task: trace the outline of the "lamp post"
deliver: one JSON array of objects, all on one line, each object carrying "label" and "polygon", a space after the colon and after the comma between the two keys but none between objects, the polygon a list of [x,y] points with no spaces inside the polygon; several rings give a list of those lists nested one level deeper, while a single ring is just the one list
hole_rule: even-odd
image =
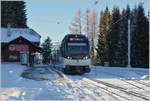
[{"label": "lamp post", "polygon": [[130,19],[128,19],[128,68],[131,68],[131,41],[130,28],[130,22],[131,24]]}]

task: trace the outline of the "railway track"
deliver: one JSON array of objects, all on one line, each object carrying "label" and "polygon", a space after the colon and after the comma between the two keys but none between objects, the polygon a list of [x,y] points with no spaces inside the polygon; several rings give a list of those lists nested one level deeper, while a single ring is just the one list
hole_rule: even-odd
[{"label": "railway track", "polygon": [[[117,97],[119,97],[127,100],[131,100],[127,97],[125,97],[117,93],[115,93],[112,91],[104,87],[97,86],[99,87],[97,88],[100,88],[107,94],[111,97],[119,101],[121,100]],[[61,76],[59,77],[67,78],[68,80],[72,79],[68,76],[67,76],[63,73],[55,68],[50,68]],[[82,89],[78,87],[81,91],[82,91]],[[82,76],[79,77],[84,78]],[[87,83],[87,85],[88,85],[88,84]]]},{"label": "railway track", "polygon": [[[136,92],[130,91],[128,91],[128,89],[118,86],[117,86],[113,84],[108,83],[103,81],[97,80],[87,77],[86,78],[98,83],[100,83],[109,87],[113,88],[117,90],[119,90],[126,93],[127,94],[129,94],[137,97],[145,100],[150,100],[149,97],[150,96],[147,96],[140,94]],[[143,90],[146,91],[145,89],[132,83],[127,81],[123,79],[118,79],[120,80],[127,83],[128,84],[129,84],[135,87]],[[112,75],[118,77],[124,78],[125,77],[117,74],[115,74],[106,72],[102,72],[109,75]],[[138,83],[147,87],[148,87],[150,86],[142,82],[135,80],[131,80],[134,82]],[[128,80],[130,80],[129,78]]]},{"label": "railway track", "polygon": [[[112,91],[110,90],[113,89],[114,89],[120,92],[122,92],[128,95],[128,96],[131,95],[137,98],[141,99],[145,101],[150,100],[148,96],[132,91],[130,91],[126,88],[122,87],[106,82],[99,80],[94,79],[86,76],[80,76],[87,79],[89,79],[87,80],[100,84],[105,86],[95,85],[96,86],[97,86],[103,90],[106,92],[104,93],[106,93],[113,98],[117,100],[118,98],[119,97],[127,100],[131,100],[132,101],[132,99],[129,99],[129,97],[123,95]],[[141,87],[134,84],[123,79],[118,79],[120,80],[127,83],[128,84],[129,84],[139,89],[141,89],[145,91],[146,90]],[[58,73],[61,77],[67,77],[65,74],[58,70],[54,68],[53,69],[54,71]],[[106,72],[102,72],[110,75],[114,75],[114,76],[123,78],[123,76],[119,75]],[[145,85],[146,84],[138,81],[132,80],[132,81],[146,86],[149,87],[146,85]],[[86,80],[85,82],[87,82]],[[109,87],[110,89],[108,89]]]},{"label": "railway track", "polygon": [[53,67],[49,68],[50,67],[47,67],[48,71],[50,69],[55,72],[61,77],[64,77],[64,74],[59,71]]},{"label": "railway track", "polygon": [[149,84],[150,83],[139,82],[141,81],[135,80],[135,82],[136,82],[143,85],[147,87],[150,87]]},{"label": "railway track", "polygon": [[[127,80],[132,80],[132,82],[134,82],[138,83],[147,87],[149,87],[149,84],[144,83],[136,80],[129,79],[123,80],[125,79],[118,79],[120,80],[127,83],[128,84],[132,85],[132,86],[136,87],[145,91],[146,90],[142,87],[136,85],[130,82],[126,81]],[[60,71],[53,67],[54,68],[50,68],[57,73],[59,73],[57,74],[61,77],[65,77],[65,74],[64,74]],[[120,75],[107,72],[103,72],[105,71],[101,72],[103,71],[98,71],[109,75],[117,76],[116,77],[124,78],[125,77]]]},{"label": "railway track", "polygon": [[[128,98],[120,95],[111,91],[112,90],[107,90],[109,89],[102,87],[98,87],[102,89],[103,89],[105,93],[106,93],[111,97],[119,101],[120,101],[116,96],[123,98],[127,100],[130,100]],[[60,71],[55,68],[51,68],[52,71],[56,72],[59,76],[64,78],[67,79],[68,79],[68,82],[71,78],[67,75],[66,75]],[[79,91],[83,91],[82,88],[78,87],[75,87],[81,90]],[[48,68],[47,68],[48,70],[50,69]],[[71,87],[70,89],[72,89]],[[82,76],[81,77],[82,79]],[[87,85],[88,85],[88,84],[87,83]]]},{"label": "railway track", "polygon": [[[149,100],[149,97],[135,92],[131,91],[129,91],[125,88],[118,86],[117,86],[113,84],[108,83],[103,81],[97,80],[87,77],[85,77],[85,78],[97,83],[99,83],[106,86],[106,87],[115,89],[116,90],[121,91],[127,94],[127,95],[131,95],[142,99],[145,100]],[[120,97],[130,100],[128,98],[123,96],[119,94],[117,94],[115,95],[122,96]],[[108,91],[108,89],[107,89],[103,87],[100,88],[104,89]],[[113,91],[112,93],[114,93]],[[109,91],[110,91],[111,90],[109,90]]]},{"label": "railway track", "polygon": [[[110,96],[113,98],[117,100],[120,101],[120,99],[119,98],[122,98],[127,100],[131,100],[131,99],[129,99],[128,97],[123,96],[120,94],[114,92],[106,87],[103,87],[99,85],[94,85],[97,86],[98,88],[100,88],[105,91],[104,92],[106,92]],[[91,80],[92,82],[95,82],[95,81]],[[88,79],[89,81],[90,79]],[[85,82],[87,82],[86,80]],[[96,82],[97,83],[97,82]],[[119,97],[119,98],[118,98]]]},{"label": "railway track", "polygon": [[[106,87],[100,86],[98,85],[94,85],[96,88],[97,89],[98,89],[102,92],[103,91],[104,92],[114,99],[116,100],[114,101],[119,100],[117,101],[122,101],[122,99],[129,100],[132,100],[130,99],[129,98],[122,95],[114,92]],[[91,84],[92,86],[93,84],[93,83],[86,81],[82,80],[84,81],[85,84],[85,81],[87,86],[88,84],[89,86],[86,87],[88,88]],[[68,75],[70,76],[67,76],[69,80],[72,79],[73,79],[72,76]],[[86,78],[83,76],[78,76],[81,78]],[[83,88],[80,88],[81,91]],[[73,77],[74,77],[75,76],[73,76]],[[88,80],[89,80],[89,79],[88,78]],[[90,89],[88,89],[88,90],[89,90]],[[92,91],[93,93],[93,90]],[[102,95],[102,97],[103,97],[103,96]],[[107,99],[107,101],[108,101],[108,100]],[[125,100],[123,100],[123,101],[124,101]]]},{"label": "railway track", "polygon": [[[143,88],[132,83],[125,80],[132,80],[132,82],[135,82],[143,85],[147,87],[148,87],[150,86],[143,83],[139,82],[135,79],[136,80],[129,79],[123,80],[125,79],[118,79],[125,82],[133,86],[143,90],[146,90],[144,89]],[[114,76],[122,78],[123,78],[125,77],[117,74],[106,72],[102,71],[104,72],[100,71],[99,72],[103,73]]]}]

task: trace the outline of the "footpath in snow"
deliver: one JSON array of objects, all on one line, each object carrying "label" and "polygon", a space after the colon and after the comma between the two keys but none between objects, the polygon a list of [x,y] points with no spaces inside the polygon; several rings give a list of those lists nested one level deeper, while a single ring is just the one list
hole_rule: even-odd
[{"label": "footpath in snow", "polygon": [[2,79],[0,92],[2,101],[7,100],[76,100],[81,101],[79,100],[98,101],[144,101],[148,100],[149,90],[149,69],[144,69],[136,68],[138,69],[130,68],[120,68],[116,67],[112,68],[113,67],[107,67],[93,66],[91,72],[83,75],[66,75],[62,73],[64,77],[62,77],[57,73],[49,66],[40,65],[33,69],[29,69],[28,67],[20,65],[20,64],[5,63],[1,65],[1,77]]}]

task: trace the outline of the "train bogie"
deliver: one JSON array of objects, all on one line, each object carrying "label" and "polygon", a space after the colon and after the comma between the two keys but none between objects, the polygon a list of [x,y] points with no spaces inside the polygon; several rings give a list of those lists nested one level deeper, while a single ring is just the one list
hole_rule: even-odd
[{"label": "train bogie", "polygon": [[90,67],[88,66],[73,66],[69,65],[71,66],[67,65],[63,70],[64,73],[68,74],[72,73],[70,74],[78,74],[89,73],[90,71]]}]

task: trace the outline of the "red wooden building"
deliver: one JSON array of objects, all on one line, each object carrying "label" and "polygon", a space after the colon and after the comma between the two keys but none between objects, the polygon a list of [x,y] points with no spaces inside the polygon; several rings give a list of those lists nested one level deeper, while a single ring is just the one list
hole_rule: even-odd
[{"label": "red wooden building", "polygon": [[4,62],[21,62],[21,64],[26,64],[26,65],[30,63],[31,62],[33,62],[32,58],[33,58],[32,56],[33,54],[38,52],[42,52],[42,49],[39,47],[40,41],[41,36],[33,30],[28,28],[1,28],[1,61]]}]

